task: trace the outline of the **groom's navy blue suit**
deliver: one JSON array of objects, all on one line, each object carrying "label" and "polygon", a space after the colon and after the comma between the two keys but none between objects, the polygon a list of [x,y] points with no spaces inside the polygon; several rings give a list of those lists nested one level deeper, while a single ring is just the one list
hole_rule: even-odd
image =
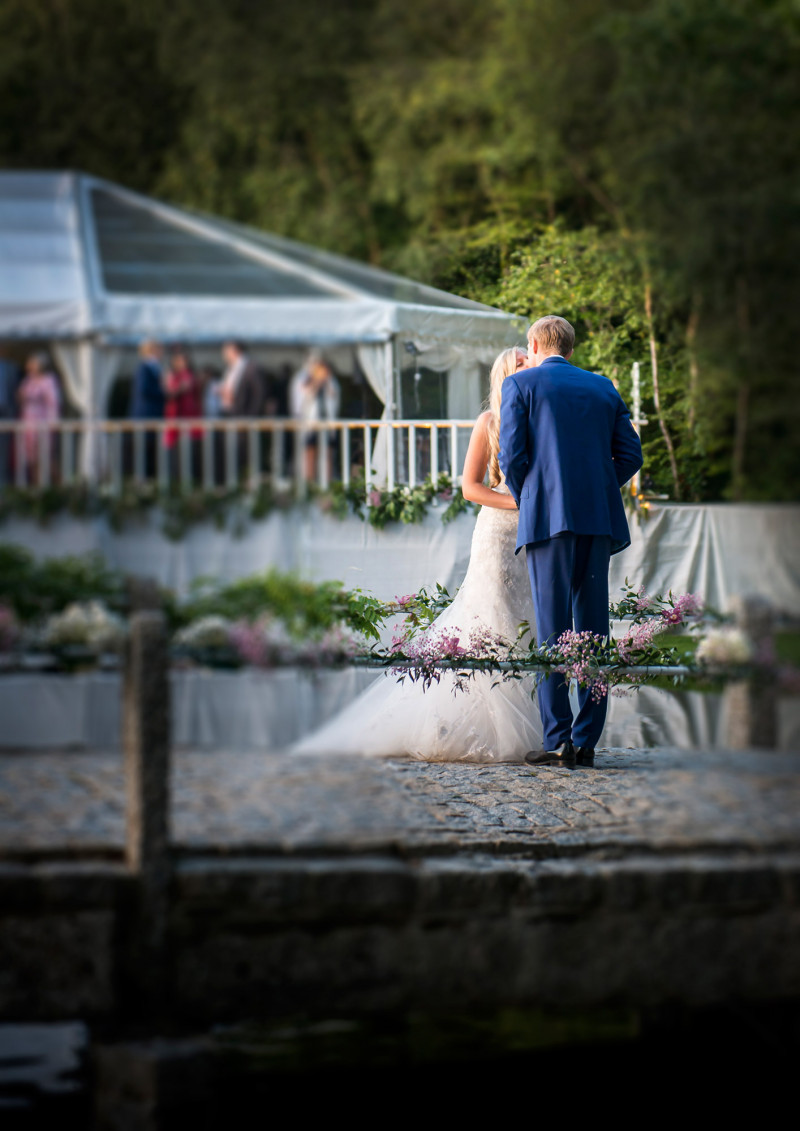
[{"label": "groom's navy blue suit", "polygon": [[[561,356],[550,356],[536,367],[508,376],[503,384],[499,461],[509,489],[519,508],[517,550],[526,547],[539,643],[554,642],[567,628],[607,636],[609,632],[608,605],[608,569],[610,556],[631,543],[620,489],[642,465],[641,445],[621,396],[607,378],[578,369]],[[540,682],[538,692],[545,750],[555,750],[570,739],[575,746],[596,747],[605,721],[606,698],[593,703],[589,689],[579,689],[579,713],[573,722],[565,677],[553,675]]]}]

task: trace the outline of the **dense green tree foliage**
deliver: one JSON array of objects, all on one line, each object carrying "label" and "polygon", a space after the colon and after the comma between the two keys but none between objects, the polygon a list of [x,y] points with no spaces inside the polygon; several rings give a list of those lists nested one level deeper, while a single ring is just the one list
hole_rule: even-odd
[{"label": "dense green tree foliage", "polygon": [[793,0],[486,0],[270,0],[0,0],[0,155],[6,167],[79,167],[174,200],[350,254],[531,316],[556,309],[577,323],[580,362],[606,372],[627,396],[631,361],[641,361],[645,394],[647,467],[659,487],[677,498],[797,497],[800,404],[792,330],[800,257],[798,157],[795,132],[800,80],[800,11]]}]

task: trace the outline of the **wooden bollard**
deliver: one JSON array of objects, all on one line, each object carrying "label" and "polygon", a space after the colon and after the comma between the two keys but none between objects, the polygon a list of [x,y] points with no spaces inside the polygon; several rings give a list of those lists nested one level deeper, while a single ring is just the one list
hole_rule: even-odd
[{"label": "wooden bollard", "polygon": [[[766,672],[764,677],[732,682],[726,689],[724,701],[727,746],[732,749],[766,748],[773,749],[777,746],[778,716],[778,696],[775,682]],[[736,619],[737,625],[750,641],[758,657],[768,658],[773,654],[775,617],[773,607],[765,599],[755,596],[737,596],[731,600],[729,607]]]},{"label": "wooden bollard", "polygon": [[126,651],[123,683],[122,738],[126,792],[126,863],[138,880],[138,928],[131,942],[130,979],[134,993],[143,1001],[159,997],[170,875],[169,830],[170,718],[169,650],[163,612],[142,611],[132,614]]}]

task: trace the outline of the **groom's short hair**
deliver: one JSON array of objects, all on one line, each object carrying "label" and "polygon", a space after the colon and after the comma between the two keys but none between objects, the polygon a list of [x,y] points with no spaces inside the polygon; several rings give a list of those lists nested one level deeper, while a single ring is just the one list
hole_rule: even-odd
[{"label": "groom's short hair", "polygon": [[562,356],[566,356],[574,349],[575,335],[574,329],[568,321],[562,317],[554,315],[547,315],[534,322],[528,333],[528,339],[534,338],[543,350],[549,352],[554,350]]}]

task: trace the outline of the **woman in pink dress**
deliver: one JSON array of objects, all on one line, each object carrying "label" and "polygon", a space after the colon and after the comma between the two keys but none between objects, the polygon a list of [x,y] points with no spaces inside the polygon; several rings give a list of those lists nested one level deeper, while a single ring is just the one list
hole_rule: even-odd
[{"label": "woman in pink dress", "polygon": [[44,426],[58,421],[60,416],[60,396],[57,378],[49,368],[49,360],[45,354],[33,354],[26,363],[26,375],[20,385],[17,394],[20,407],[20,417],[23,424],[21,457],[24,463],[26,482],[39,486],[41,477],[40,458],[45,450],[52,467],[53,453],[53,430]]}]

